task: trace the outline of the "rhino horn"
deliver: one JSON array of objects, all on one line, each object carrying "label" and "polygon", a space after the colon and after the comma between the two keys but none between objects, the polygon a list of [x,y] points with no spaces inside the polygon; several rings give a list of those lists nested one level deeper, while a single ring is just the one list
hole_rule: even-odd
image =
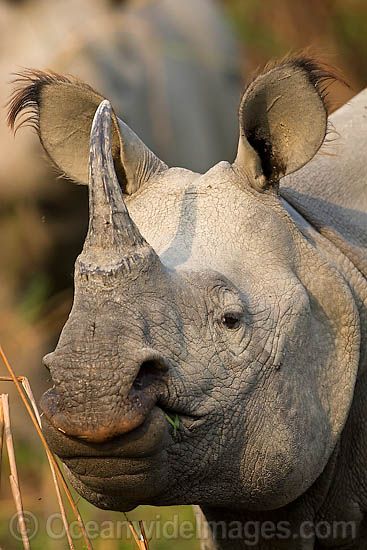
[{"label": "rhino horn", "polygon": [[89,176],[89,226],[80,260],[87,270],[108,271],[114,270],[125,263],[124,260],[130,257],[145,256],[153,250],[145,240],[129,215],[115,170],[111,146],[111,128],[113,112],[109,102],[105,100],[100,103],[94,117],[90,137]]}]

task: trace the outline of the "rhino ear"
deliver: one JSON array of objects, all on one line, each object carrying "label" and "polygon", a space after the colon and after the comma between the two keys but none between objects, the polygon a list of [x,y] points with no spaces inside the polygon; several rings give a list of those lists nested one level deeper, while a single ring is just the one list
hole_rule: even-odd
[{"label": "rhino ear", "polygon": [[[51,72],[45,72],[34,70],[28,70],[18,75],[16,87],[9,103],[8,121],[13,129],[18,115],[23,115],[17,128],[27,123],[35,128],[45,151],[58,170],[74,181],[84,184],[88,184],[88,166],[90,133],[94,115],[99,105],[104,98],[85,83]],[[143,143],[130,128],[113,113],[112,152],[116,172],[123,192],[131,195],[154,174],[168,168]]]},{"label": "rhino ear", "polygon": [[242,98],[239,115],[240,121],[240,135],[237,158],[234,163],[243,170],[253,186],[260,191],[272,187],[277,187],[280,178],[297,170],[307,163],[316,153],[324,141],[327,129],[328,108],[326,101],[326,89],[331,80],[337,79],[328,69],[312,60],[304,57],[286,58],[282,63],[265,69],[247,88]]}]

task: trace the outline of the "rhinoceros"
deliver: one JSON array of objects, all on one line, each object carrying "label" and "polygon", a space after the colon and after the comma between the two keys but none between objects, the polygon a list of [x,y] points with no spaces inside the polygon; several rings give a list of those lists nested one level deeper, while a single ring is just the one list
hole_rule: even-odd
[{"label": "rhinoceros", "polygon": [[[367,97],[365,91],[328,120],[326,87],[333,75],[316,61],[299,55],[269,66],[249,84],[240,103],[238,153],[233,163],[222,161],[202,175],[182,168],[168,168],[116,114],[108,101],[86,84],[52,73],[28,73],[11,106],[10,122],[26,110],[52,163],[76,183],[89,184],[89,227],[82,251],[76,261],[74,303],[55,350],[43,359],[55,385],[42,396],[43,428],[51,448],[59,455],[76,490],[92,504],[105,509],[126,511],[140,505],[199,504],[212,526],[219,548],[295,549],[366,548],[367,538],[365,515],[367,508],[366,355],[367,245],[366,138]],[[331,122],[339,137],[330,150],[323,146]]]},{"label": "rhinoceros", "polygon": [[[153,0],[126,0],[118,2],[95,0],[29,0],[25,2],[0,1],[0,105],[6,104],[10,86],[5,85],[20,67],[53,67],[58,73],[75,74],[109,97],[115,108],[155,152],[168,163],[202,171],[224,158],[231,158],[236,149],[236,109],[241,93],[241,66],[246,55],[241,56],[234,32],[228,22],[221,3],[213,0]],[[40,358],[56,341],[72,298],[72,274],[74,260],[82,245],[87,225],[87,189],[65,184],[42,159],[42,152],[36,136],[29,132],[19,132],[15,141],[7,128],[5,116],[0,116],[0,230],[2,249],[2,262],[0,268],[0,309],[4,323],[0,322],[2,345],[12,354],[14,363],[26,365],[24,375],[31,377],[34,394],[39,395],[47,388],[46,374],[39,371]],[[44,323],[41,331],[37,323],[24,324],[24,303],[28,322],[50,300],[58,305],[54,310],[52,323]],[[17,415],[14,419],[16,432],[28,441],[30,435],[25,422]],[[26,344],[21,347],[14,345],[13,332],[33,332],[21,338],[32,344],[32,353]],[[196,145],[183,137],[192,129],[199,139]],[[29,297],[33,295],[36,288],[36,307],[29,307]],[[185,112],[185,102],[189,102],[191,109]],[[159,118],[160,125],[152,124]]]}]

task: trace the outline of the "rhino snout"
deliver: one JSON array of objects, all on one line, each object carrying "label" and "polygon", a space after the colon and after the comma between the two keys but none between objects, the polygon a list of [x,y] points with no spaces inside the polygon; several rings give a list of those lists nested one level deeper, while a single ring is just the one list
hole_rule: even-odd
[{"label": "rhino snout", "polygon": [[94,443],[101,443],[132,431],[144,423],[158,400],[164,384],[165,374],[168,369],[168,361],[162,356],[152,350],[143,352],[136,364],[112,368],[97,367],[95,364],[77,369],[73,367],[67,370],[63,367],[58,367],[52,353],[45,357],[44,362],[49,370],[55,383],[54,387],[45,392],[41,400],[41,407],[45,415],[52,426],[67,436],[84,440]]}]

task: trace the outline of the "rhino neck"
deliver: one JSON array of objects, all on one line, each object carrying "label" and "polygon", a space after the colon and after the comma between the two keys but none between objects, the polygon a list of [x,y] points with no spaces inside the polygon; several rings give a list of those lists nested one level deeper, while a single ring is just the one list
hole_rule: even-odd
[{"label": "rhino neck", "polygon": [[313,227],[322,235],[335,245],[354,265],[366,278],[367,276],[367,214],[354,209],[339,207],[326,200],[303,193],[291,188],[285,188],[280,192],[284,199]]},{"label": "rhino neck", "polygon": [[329,121],[333,140],[320,150],[314,158],[300,170],[282,179],[281,188],[281,195],[320,232],[335,244],[354,264],[366,277],[367,273],[367,165],[365,155],[367,144],[367,135],[365,125],[361,123],[366,112],[367,90],[365,90],[331,115]]},{"label": "rhino neck", "polygon": [[[208,545],[202,547],[208,550],[244,550],[250,548],[257,550],[314,550],[317,544],[316,540],[310,536],[307,526],[316,525],[323,520],[332,522],[337,517],[336,510],[328,510],[329,515],[325,516],[320,512],[325,502],[328,502],[328,496],[337,478],[339,464],[340,450],[338,445],[330,458],[328,463],[321,475],[309,489],[295,501],[285,506],[275,510],[257,511],[202,506],[201,508],[209,525],[211,537],[203,538]],[[354,533],[352,527],[350,533]]]}]

